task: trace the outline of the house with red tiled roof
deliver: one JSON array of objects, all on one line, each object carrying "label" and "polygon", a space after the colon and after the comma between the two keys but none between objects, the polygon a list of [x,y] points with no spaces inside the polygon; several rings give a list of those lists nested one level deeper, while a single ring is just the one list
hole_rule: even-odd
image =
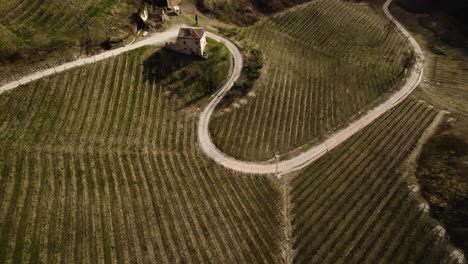
[{"label": "house with red tiled roof", "polygon": [[180,28],[178,36],[176,42],[168,45],[167,47],[174,51],[189,55],[199,56],[205,58],[207,57],[205,50],[207,42],[206,41],[206,33],[205,29],[201,28]]}]

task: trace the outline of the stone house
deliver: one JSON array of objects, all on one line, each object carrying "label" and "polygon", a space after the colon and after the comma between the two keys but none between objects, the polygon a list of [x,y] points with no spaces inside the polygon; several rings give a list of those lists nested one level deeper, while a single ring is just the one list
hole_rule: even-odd
[{"label": "stone house", "polygon": [[205,53],[206,43],[207,45],[206,38],[206,31],[202,28],[180,28],[178,36],[176,42],[168,44],[166,47],[172,50],[183,54],[190,55],[198,56],[203,58],[207,58],[207,54]]}]

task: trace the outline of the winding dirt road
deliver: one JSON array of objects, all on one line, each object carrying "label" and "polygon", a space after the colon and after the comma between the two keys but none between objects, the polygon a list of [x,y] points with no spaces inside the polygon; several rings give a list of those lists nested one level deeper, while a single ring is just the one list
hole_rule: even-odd
[{"label": "winding dirt road", "polygon": [[227,82],[214,96],[212,101],[202,112],[198,126],[198,133],[199,145],[206,155],[223,166],[230,169],[247,173],[260,174],[273,174],[277,171],[279,175],[288,173],[303,168],[315,161],[334,148],[367,126],[383,114],[403,101],[419,84],[423,75],[423,69],[424,55],[420,47],[416,41],[411,35],[390,13],[388,8],[392,0],[387,0],[383,7],[386,16],[394,23],[396,27],[409,41],[413,47],[417,58],[416,62],[403,87],[384,102],[345,128],[336,132],[323,142],[296,156],[287,160],[280,161],[278,164],[269,162],[257,163],[242,161],[236,159],[228,156],[219,150],[212,141],[208,127],[209,120],[215,108],[222,98],[229,90],[240,74],[242,66],[242,58],[240,53],[236,46],[228,40],[210,33],[210,37],[219,41],[223,41],[233,55],[234,66]]},{"label": "winding dirt road", "polygon": [[[382,104],[371,110],[365,115],[345,128],[335,133],[322,143],[290,159],[278,162],[278,174],[285,174],[302,168],[310,164],[355,134],[402,101],[416,88],[422,79],[423,71],[424,54],[416,41],[410,34],[388,11],[388,7],[392,0],[388,0],[383,7],[386,15],[395,25],[398,30],[409,40],[417,56],[417,61],[403,87]],[[227,168],[247,173],[272,174],[276,172],[276,164],[264,162],[256,163],[237,160],[222,153],[213,143],[208,127],[209,121],[217,105],[232,87],[234,83],[240,76],[243,62],[241,53],[233,43],[223,37],[207,32],[209,37],[225,44],[232,54],[233,64],[228,80],[220,90],[213,96],[211,101],[201,114],[197,130],[199,146],[205,154],[216,162]],[[40,71],[0,87],[0,94],[32,81],[80,66],[93,63],[148,45],[161,44],[177,36],[179,28],[184,25],[179,25],[165,32],[155,34],[146,39],[124,47],[102,53],[92,57],[83,58],[55,67]]]}]

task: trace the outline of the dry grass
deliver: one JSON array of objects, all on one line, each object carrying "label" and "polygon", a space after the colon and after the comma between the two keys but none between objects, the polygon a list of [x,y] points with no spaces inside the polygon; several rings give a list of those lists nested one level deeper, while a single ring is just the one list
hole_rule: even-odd
[{"label": "dry grass", "polygon": [[43,66],[49,63],[55,63],[70,59],[77,55],[94,52],[107,37],[123,43],[133,34],[134,26],[132,15],[137,9],[135,2],[129,0],[119,1],[107,0],[91,1],[51,0],[46,2],[42,0],[29,0],[21,1],[17,0],[7,1],[0,1],[1,24],[0,31],[0,60],[1,64],[0,71],[0,80],[8,79],[13,74],[21,74],[33,67]]}]

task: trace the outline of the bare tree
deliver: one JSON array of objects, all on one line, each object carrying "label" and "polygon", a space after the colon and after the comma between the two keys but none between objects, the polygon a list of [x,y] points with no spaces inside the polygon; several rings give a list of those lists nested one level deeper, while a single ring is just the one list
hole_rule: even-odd
[{"label": "bare tree", "polygon": [[81,52],[89,53],[89,50],[92,43],[92,36],[90,26],[91,28],[91,17],[89,13],[86,5],[81,3],[78,1],[68,0],[61,2],[67,6],[62,8],[68,8],[74,20],[79,27],[81,32],[80,40],[80,44]]}]

